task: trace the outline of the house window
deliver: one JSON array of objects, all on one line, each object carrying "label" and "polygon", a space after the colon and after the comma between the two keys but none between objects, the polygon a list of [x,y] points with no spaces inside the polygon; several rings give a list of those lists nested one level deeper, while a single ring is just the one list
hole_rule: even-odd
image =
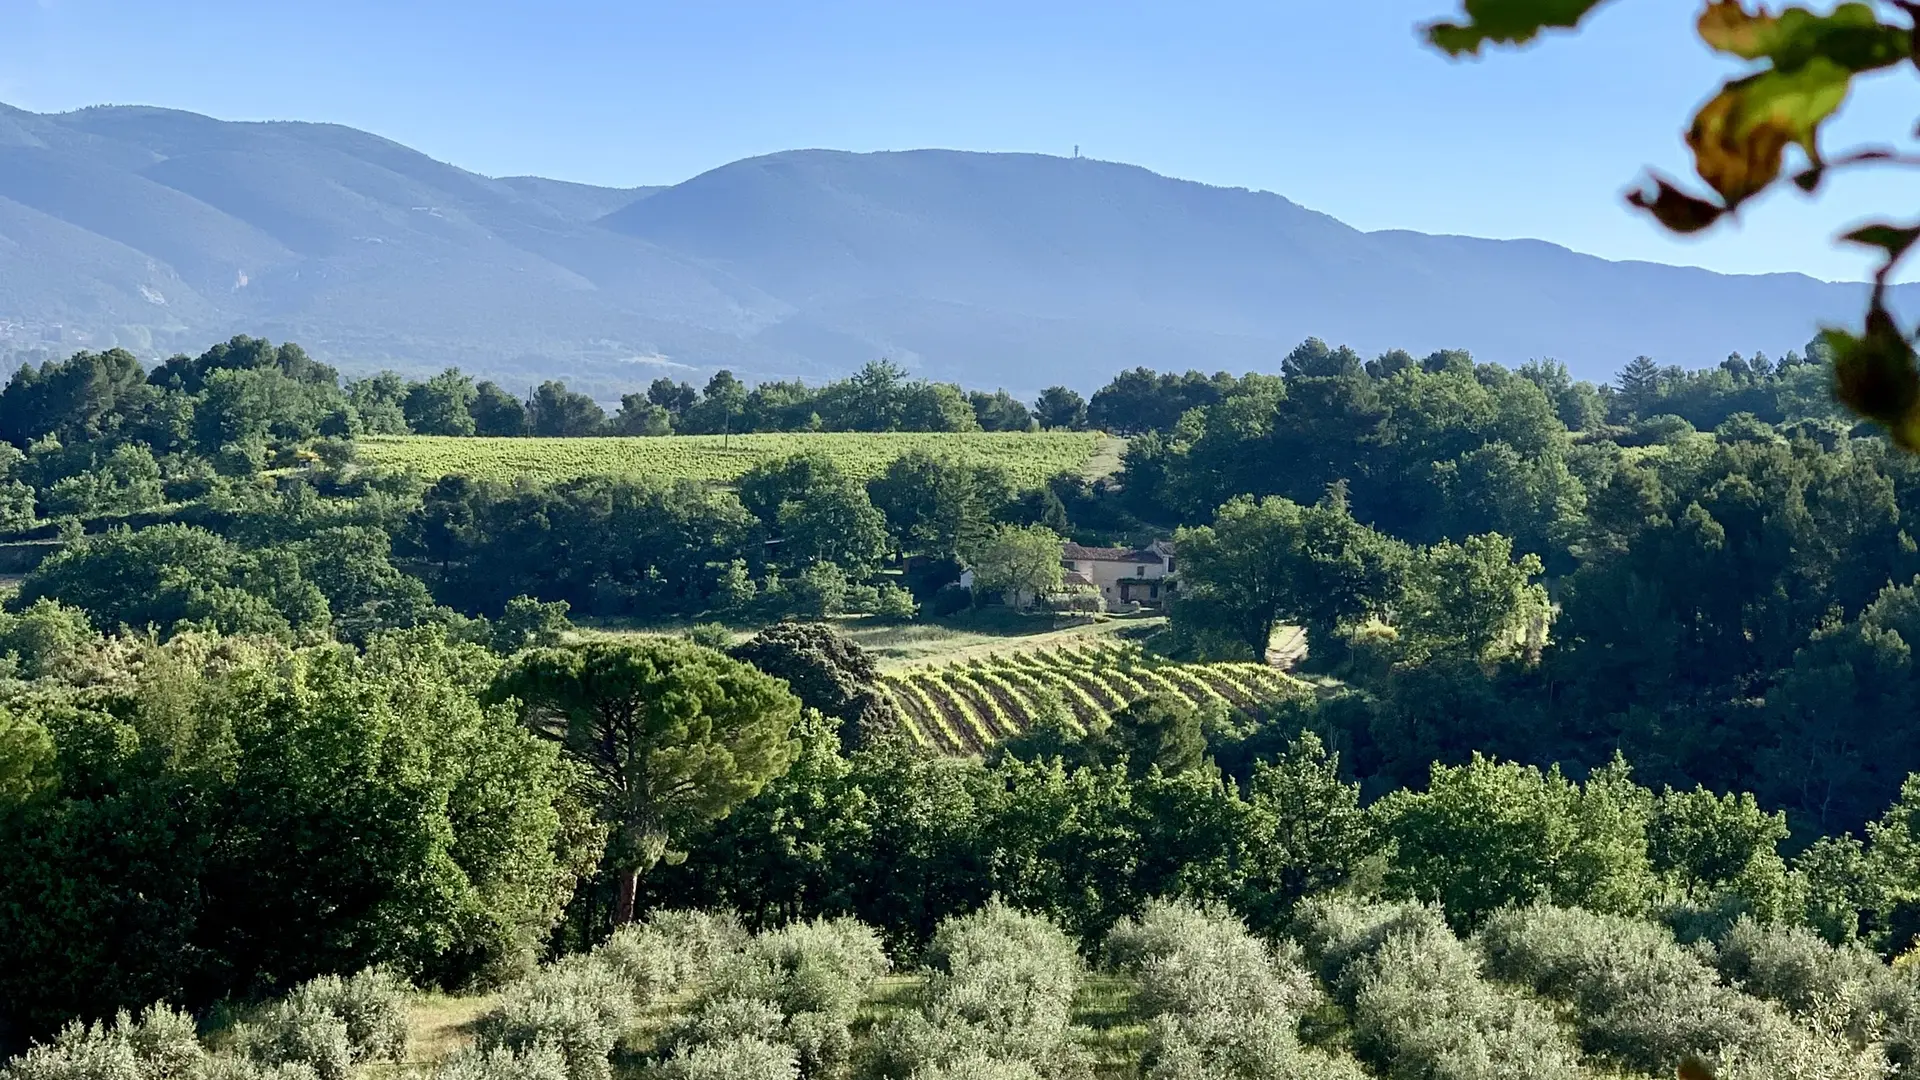
[{"label": "house window", "polygon": [[1158,584],[1150,585],[1149,594],[1150,599],[1158,599],[1160,590]]},{"label": "house window", "polygon": [[1147,568],[1144,566],[1136,566],[1136,578],[1144,578],[1146,575]]},{"label": "house window", "polygon": [[1169,575],[1175,573],[1175,562],[1173,558],[1169,557],[1166,564],[1166,571]]}]

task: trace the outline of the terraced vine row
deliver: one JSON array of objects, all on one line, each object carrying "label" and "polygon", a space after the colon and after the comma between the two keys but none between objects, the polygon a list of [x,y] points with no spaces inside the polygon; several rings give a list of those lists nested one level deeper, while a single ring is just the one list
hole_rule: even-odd
[{"label": "terraced vine row", "polygon": [[1144,697],[1164,692],[1202,708],[1223,708],[1237,714],[1259,716],[1310,691],[1301,682],[1273,668],[1254,663],[1173,664],[1152,660],[1133,644],[1083,644],[1055,650],[1018,652],[942,667],[917,669],[883,676],[880,689],[894,700],[917,742],[952,753],[975,753],[1027,729],[1035,716],[1057,711],[1068,727],[1083,732],[1104,726],[1115,712]]}]

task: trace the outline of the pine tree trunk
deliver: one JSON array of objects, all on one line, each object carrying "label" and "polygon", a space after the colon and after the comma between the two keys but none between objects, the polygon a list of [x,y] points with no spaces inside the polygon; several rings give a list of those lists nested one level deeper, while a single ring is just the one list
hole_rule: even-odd
[{"label": "pine tree trunk", "polygon": [[635,920],[635,913],[639,878],[642,870],[638,867],[623,868],[619,871],[617,894],[614,913],[614,924],[616,928],[630,924]]}]

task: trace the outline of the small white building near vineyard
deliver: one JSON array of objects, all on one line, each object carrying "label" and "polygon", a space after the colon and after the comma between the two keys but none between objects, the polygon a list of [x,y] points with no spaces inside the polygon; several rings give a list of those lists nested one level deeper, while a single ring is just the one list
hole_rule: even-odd
[{"label": "small white building near vineyard", "polygon": [[1090,547],[1069,543],[1063,545],[1062,564],[1067,585],[1090,585],[1098,590],[1108,607],[1122,607],[1133,603],[1152,608],[1163,607],[1177,591],[1177,562],[1171,542],[1160,540],[1141,548]]}]

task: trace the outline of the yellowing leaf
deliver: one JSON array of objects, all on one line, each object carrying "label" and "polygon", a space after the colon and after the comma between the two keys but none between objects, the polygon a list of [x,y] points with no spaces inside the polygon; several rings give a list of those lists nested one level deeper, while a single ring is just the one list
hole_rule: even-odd
[{"label": "yellowing leaf", "polygon": [[1477,54],[1485,43],[1520,44],[1533,40],[1545,28],[1573,28],[1590,12],[1607,0],[1463,0],[1465,23],[1442,22],[1429,25],[1426,30],[1430,43],[1451,55]]},{"label": "yellowing leaf", "polygon": [[1687,137],[1699,175],[1722,196],[1730,210],[1777,179],[1787,145],[1800,144],[1812,160],[1818,162],[1817,127],[1843,104],[1850,86],[1850,73],[1828,61],[1816,61],[1790,73],[1773,70],[1730,82],[1699,111]]},{"label": "yellowing leaf", "polygon": [[1697,22],[1698,32],[1703,42],[1716,50],[1751,60],[1770,57],[1782,38],[1779,18],[1764,14],[1749,14],[1738,0],[1715,0],[1707,5]]},{"label": "yellowing leaf", "polygon": [[1844,3],[1825,16],[1800,7],[1788,8],[1777,15],[1748,12],[1741,0],[1711,0],[1696,23],[1701,39],[1713,49],[1749,60],[1770,60],[1775,70],[1792,71],[1815,61],[1827,61],[1855,73],[1891,65],[1909,57],[1912,51],[1911,30],[1880,23],[1871,7],[1862,3]]}]

